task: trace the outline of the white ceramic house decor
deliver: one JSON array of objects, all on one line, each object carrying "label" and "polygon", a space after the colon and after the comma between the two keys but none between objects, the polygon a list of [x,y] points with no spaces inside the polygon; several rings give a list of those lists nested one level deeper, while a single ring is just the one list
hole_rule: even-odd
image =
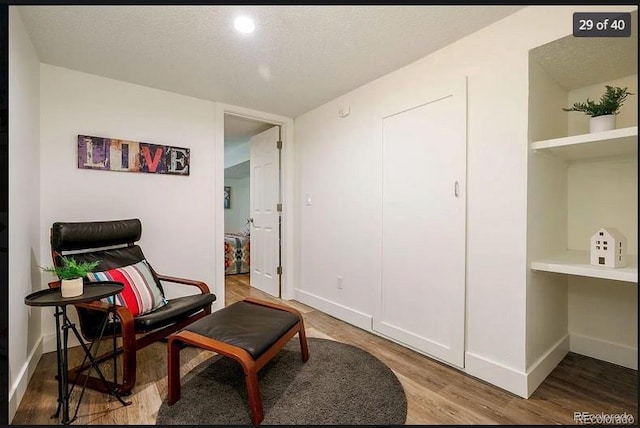
[{"label": "white ceramic house decor", "polygon": [[591,265],[613,268],[626,267],[626,256],[627,246],[626,239],[617,229],[610,227],[600,228],[591,238],[590,247],[590,261]]}]

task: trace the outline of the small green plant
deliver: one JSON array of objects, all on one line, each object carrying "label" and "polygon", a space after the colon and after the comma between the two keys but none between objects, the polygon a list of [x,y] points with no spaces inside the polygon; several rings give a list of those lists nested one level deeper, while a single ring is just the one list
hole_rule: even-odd
[{"label": "small green plant", "polygon": [[614,114],[618,114],[621,106],[622,106],[628,95],[635,95],[627,91],[627,87],[623,88],[606,85],[606,91],[601,97],[599,102],[596,102],[587,98],[586,102],[575,102],[572,107],[567,109],[563,108],[564,111],[573,111],[582,112],[592,117]]},{"label": "small green plant", "polygon": [[63,280],[79,278],[85,278],[89,272],[91,272],[99,265],[100,261],[78,263],[75,259],[62,256],[61,260],[63,265],[56,267],[41,267],[42,271],[51,272],[57,275],[59,279]]}]

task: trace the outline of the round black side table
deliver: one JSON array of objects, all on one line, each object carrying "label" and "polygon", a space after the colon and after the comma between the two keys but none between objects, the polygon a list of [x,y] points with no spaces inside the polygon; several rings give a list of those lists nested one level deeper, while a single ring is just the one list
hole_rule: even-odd
[{"label": "round black side table", "polygon": [[[62,424],[69,424],[76,419],[79,406],[87,384],[84,384],[78,400],[73,417],[69,419],[69,399],[75,385],[69,390],[67,374],[68,374],[68,341],[69,329],[71,329],[85,352],[85,356],[82,365],[89,359],[91,363],[89,370],[94,369],[109,391],[108,382],[101,371],[91,352],[94,345],[102,340],[110,316],[115,310],[115,304],[106,312],[99,329],[100,335],[87,346],[74,324],[67,316],[67,305],[88,302],[115,295],[122,291],[124,287],[121,283],[110,281],[84,283],[83,294],[75,297],[62,297],[60,288],[55,288],[38,291],[25,297],[25,304],[30,306],[43,307],[55,307],[57,356],[58,386],[58,403],[56,412],[51,418],[58,418],[62,408]],[[118,392],[114,387],[110,392],[125,406],[131,404],[124,401]],[[114,378],[114,384],[117,383],[116,362],[116,356],[114,352],[113,374]],[[115,352],[116,346],[116,332],[113,328],[113,346]]]}]

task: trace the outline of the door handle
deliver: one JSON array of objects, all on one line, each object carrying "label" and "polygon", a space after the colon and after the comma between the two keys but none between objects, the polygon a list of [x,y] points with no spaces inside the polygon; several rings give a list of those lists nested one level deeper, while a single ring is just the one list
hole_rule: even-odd
[{"label": "door handle", "polygon": [[459,196],[459,183],[456,179],[454,187],[454,194],[457,199]]}]

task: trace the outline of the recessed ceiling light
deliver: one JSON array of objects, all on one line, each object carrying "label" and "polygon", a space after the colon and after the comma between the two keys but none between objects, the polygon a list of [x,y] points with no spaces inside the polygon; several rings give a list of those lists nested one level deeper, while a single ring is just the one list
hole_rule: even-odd
[{"label": "recessed ceiling light", "polygon": [[234,22],[234,26],[236,30],[242,33],[252,33],[255,29],[254,21],[250,18],[245,16],[241,16],[236,18]]}]

